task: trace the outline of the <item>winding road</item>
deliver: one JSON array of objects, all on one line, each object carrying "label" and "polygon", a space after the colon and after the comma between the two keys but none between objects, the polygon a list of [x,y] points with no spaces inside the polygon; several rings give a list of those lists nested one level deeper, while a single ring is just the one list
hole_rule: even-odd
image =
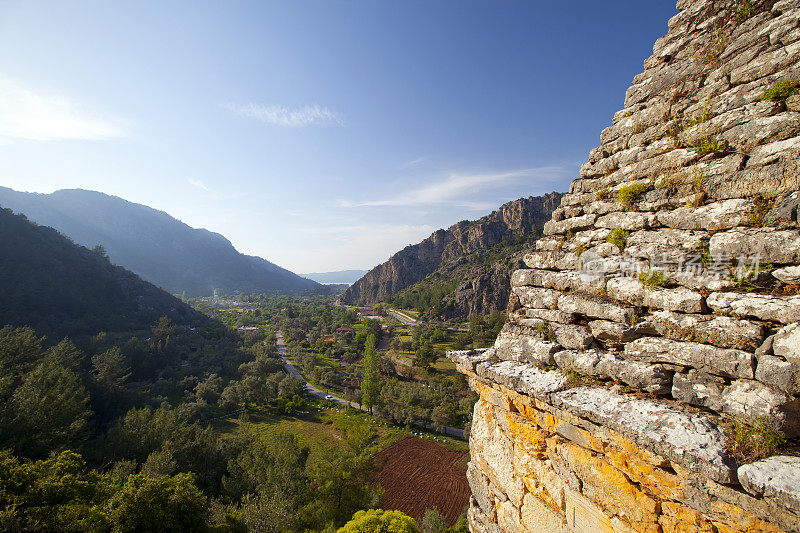
[{"label": "winding road", "polygon": [[[327,400],[343,406],[349,406],[362,411],[369,411],[363,406],[355,402],[349,402],[324,391],[321,390],[305,380],[305,379],[287,358],[286,347],[281,330],[276,331],[277,342],[276,343],[279,355],[287,372],[294,377],[305,382],[304,390],[307,394],[318,397],[323,400]],[[451,427],[446,427],[444,433],[449,436],[465,439],[464,432],[462,429]],[[430,424],[420,423],[413,424],[431,431],[435,431],[435,428]]]}]

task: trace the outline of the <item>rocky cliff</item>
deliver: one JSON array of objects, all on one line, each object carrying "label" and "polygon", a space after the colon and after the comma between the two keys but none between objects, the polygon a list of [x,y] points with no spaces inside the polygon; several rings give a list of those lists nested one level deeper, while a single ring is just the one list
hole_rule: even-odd
[{"label": "rocky cliff", "polygon": [[545,235],[524,259],[527,267],[512,274],[508,322],[491,349],[448,354],[481,397],[476,405],[470,439],[471,461],[467,472],[473,494],[469,515],[471,532],[712,532],[800,531],[800,455],[796,453],[800,428],[800,165],[800,1],[680,0],[666,36],[659,39],[610,126],[544,228]]},{"label": "rocky cliff", "polygon": [[371,304],[386,300],[401,290],[418,282],[433,273],[442,265],[457,263],[464,255],[505,242],[510,242],[528,235],[536,228],[541,228],[558,204],[561,194],[553,192],[543,196],[524,198],[507,203],[492,213],[476,221],[462,221],[446,229],[440,229],[419,244],[408,246],[395,254],[386,262],[374,268],[349,288],[342,296],[342,302],[350,304]]}]

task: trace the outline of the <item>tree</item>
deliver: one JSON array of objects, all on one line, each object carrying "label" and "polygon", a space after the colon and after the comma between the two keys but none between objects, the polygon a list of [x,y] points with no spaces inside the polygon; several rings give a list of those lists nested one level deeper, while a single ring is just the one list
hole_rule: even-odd
[{"label": "tree", "polygon": [[53,450],[69,445],[85,432],[91,412],[88,407],[89,397],[78,376],[71,370],[48,358],[43,360],[26,378],[24,382],[13,394],[12,401],[17,413],[15,425],[17,450],[31,457],[44,455]]},{"label": "tree", "polygon": [[206,510],[206,499],[194,483],[194,478],[192,474],[181,473],[174,476],[150,476],[141,473],[131,475],[120,491],[114,495],[109,503],[109,507],[115,531],[124,532],[154,531],[171,532],[197,531],[202,529],[205,522]]},{"label": "tree", "polygon": [[448,533],[448,528],[445,522],[444,518],[438,510],[438,509],[426,509],[420,525],[420,529],[422,533]]},{"label": "tree", "polygon": [[378,397],[378,368],[375,347],[376,340],[374,335],[370,334],[366,339],[363,363],[362,398],[363,405],[372,413],[372,408]]},{"label": "tree", "polygon": [[107,251],[103,245],[99,244],[97,244],[92,248],[92,252],[103,258],[109,261],[109,257]]},{"label": "tree", "polygon": [[357,512],[349,522],[339,529],[337,533],[419,533],[419,529],[412,518],[399,511],[386,511],[379,509],[374,510],[361,511]]}]

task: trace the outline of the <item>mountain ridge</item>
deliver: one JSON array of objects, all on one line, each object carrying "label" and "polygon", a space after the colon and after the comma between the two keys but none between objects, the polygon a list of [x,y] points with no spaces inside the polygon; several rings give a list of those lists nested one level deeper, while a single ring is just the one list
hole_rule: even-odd
[{"label": "mountain ridge", "polygon": [[507,203],[482,218],[472,221],[461,221],[445,229],[439,229],[418,244],[408,246],[396,253],[387,261],[372,269],[343,293],[341,301],[347,304],[372,304],[386,300],[406,288],[422,280],[445,264],[456,261],[466,254],[505,242],[510,242],[529,236],[535,228],[540,228],[550,218],[550,214],[558,206],[562,193],[552,192],[541,196],[522,198]]},{"label": "mountain ridge", "polygon": [[77,243],[90,248],[98,244],[104,247],[113,261],[135,272],[145,279],[173,293],[185,293],[189,296],[206,296],[218,289],[228,292],[247,291],[275,292],[311,290],[320,286],[315,282],[301,277],[262,258],[242,254],[222,235],[203,228],[194,228],[163,211],[100,192],[81,189],[62,189],[49,194],[20,192],[0,186],[0,205],[22,214],[38,224],[53,227]]}]

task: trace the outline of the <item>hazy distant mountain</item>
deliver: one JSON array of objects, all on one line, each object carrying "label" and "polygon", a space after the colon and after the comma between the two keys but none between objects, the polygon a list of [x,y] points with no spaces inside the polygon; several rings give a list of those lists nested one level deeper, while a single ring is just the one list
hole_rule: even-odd
[{"label": "hazy distant mountain", "polygon": [[316,282],[301,277],[261,258],[240,254],[223,235],[203,229],[195,229],[163,212],[113,196],[97,192],[78,189],[60,190],[50,194],[23,193],[0,186],[0,206],[22,213],[38,224],[53,227],[77,243],[91,248],[100,243],[106,249],[112,262],[130,269],[145,279],[173,293],[185,292],[189,296],[211,295],[216,288],[227,292],[240,291],[284,292],[319,288]]},{"label": "hazy distant mountain", "polygon": [[147,282],[128,270],[110,263],[106,257],[75,244],[52,228],[36,225],[6,209],[0,210],[0,325],[31,326],[43,334],[54,336],[81,334],[94,334],[100,331],[125,331],[148,327],[161,315],[167,315],[180,324],[200,322],[206,318],[175,297]]},{"label": "hazy distant mountain", "polygon": [[323,284],[344,284],[351,285],[367,273],[367,270],[341,270],[343,271],[338,271],[318,273],[307,273],[301,275],[304,277]]}]

